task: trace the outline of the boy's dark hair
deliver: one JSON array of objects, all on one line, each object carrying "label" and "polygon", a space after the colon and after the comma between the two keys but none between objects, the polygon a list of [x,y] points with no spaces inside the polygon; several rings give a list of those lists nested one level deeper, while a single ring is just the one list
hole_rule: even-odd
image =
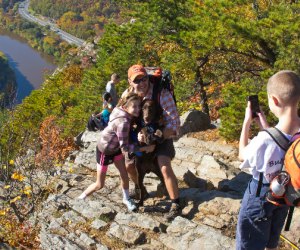
[{"label": "boy's dark hair", "polygon": [[105,92],[103,95],[103,101],[104,99],[107,103],[111,97],[111,94],[109,92]]}]

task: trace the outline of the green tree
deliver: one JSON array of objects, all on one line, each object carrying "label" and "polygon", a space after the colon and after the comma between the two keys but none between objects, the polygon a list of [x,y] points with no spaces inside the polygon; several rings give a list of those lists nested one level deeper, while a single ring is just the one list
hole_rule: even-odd
[{"label": "green tree", "polygon": [[8,105],[13,103],[16,96],[16,91],[17,85],[15,76],[14,72],[10,67],[8,63],[8,60],[2,52],[0,50],[0,70],[1,68],[0,75],[0,109],[3,109],[4,107],[8,107]]},{"label": "green tree", "polygon": [[[194,61],[197,77],[197,70],[201,70],[200,75],[203,83],[210,82],[214,84],[223,85],[231,90],[232,82],[238,91],[244,90],[248,92],[255,87],[256,91],[265,92],[264,85],[267,79],[272,73],[281,69],[291,69],[298,71],[299,62],[294,53],[298,53],[299,47],[298,41],[299,15],[295,14],[299,11],[299,3],[293,3],[281,1],[273,1],[266,5],[263,1],[257,1],[255,6],[247,1],[238,1],[234,2],[230,1],[187,1],[190,8],[188,13],[185,13],[187,18],[180,17],[181,22],[180,35],[181,40],[180,44],[183,44],[190,59]],[[221,117],[225,122],[222,122],[222,134],[227,138],[232,138],[234,134],[236,139],[238,135],[236,128],[241,126],[243,117],[232,112],[226,113],[231,109],[225,109]],[[229,98],[225,98],[221,96],[223,107],[228,107],[232,109],[238,104],[235,91],[229,92]],[[209,97],[214,100],[223,93],[221,92],[216,92]],[[248,89],[240,87],[245,80],[250,85]],[[230,122],[226,123],[225,119],[231,121],[237,119],[239,123]],[[203,65],[202,70],[198,66]],[[244,91],[240,94],[246,95]]]}]

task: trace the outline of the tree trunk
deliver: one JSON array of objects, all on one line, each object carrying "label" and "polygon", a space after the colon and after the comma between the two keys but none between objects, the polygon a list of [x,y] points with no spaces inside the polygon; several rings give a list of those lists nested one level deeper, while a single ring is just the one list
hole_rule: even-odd
[{"label": "tree trunk", "polygon": [[200,103],[202,107],[202,112],[206,113],[209,117],[209,109],[207,96],[205,88],[206,85],[203,80],[201,71],[204,66],[208,61],[208,54],[206,57],[197,59],[196,76],[196,85],[199,86],[200,98]]}]

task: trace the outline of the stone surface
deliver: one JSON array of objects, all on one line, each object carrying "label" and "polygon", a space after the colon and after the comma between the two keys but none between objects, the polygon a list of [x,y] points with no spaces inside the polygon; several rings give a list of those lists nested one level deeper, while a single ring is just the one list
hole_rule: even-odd
[{"label": "stone surface", "polygon": [[145,234],[142,232],[134,228],[124,225],[120,225],[116,223],[112,223],[110,228],[108,232],[106,233],[110,236],[113,236],[117,238],[126,243],[131,244],[139,244],[144,242],[145,240]]},{"label": "stone surface", "polygon": [[201,203],[198,207],[199,212],[195,215],[195,219],[199,222],[199,220],[202,224],[210,226],[217,229],[222,229],[229,228],[235,232],[235,226],[237,222],[237,219],[240,206],[240,200],[227,197],[216,197],[211,200]]},{"label": "stone surface", "polygon": [[221,234],[219,231],[210,227],[203,225],[198,225],[188,220],[181,217],[176,217],[172,223],[167,229],[167,234],[161,234],[160,239],[168,248],[178,250],[192,249],[196,250],[200,249],[215,250],[234,249],[235,245],[234,240]]},{"label": "stone surface", "polygon": [[91,225],[91,227],[97,230],[101,230],[103,228],[107,225],[107,223],[101,220],[97,219],[93,221]]},{"label": "stone surface", "polygon": [[[250,177],[248,174],[240,171],[238,167],[240,163],[237,158],[237,149],[231,146],[217,142],[207,142],[185,135],[175,142],[176,158],[171,162],[179,183],[180,201],[182,208],[182,217],[178,216],[170,223],[164,217],[170,206],[170,201],[164,192],[157,177],[153,175],[146,175],[144,180],[151,197],[144,201],[144,207],[140,207],[138,213],[129,213],[122,203],[122,192],[120,188],[120,180],[118,171],[113,165],[109,166],[106,179],[105,187],[83,200],[76,199],[85,188],[95,181],[96,172],[95,155],[96,144],[99,133],[89,132],[84,132],[81,139],[82,148],[72,154],[62,168],[55,173],[55,177],[61,180],[62,187],[55,190],[56,194],[51,194],[43,204],[42,211],[38,212],[31,220],[37,220],[41,228],[40,235],[41,249],[148,249],[152,250],[163,249],[199,249],[204,250],[217,249],[235,249],[235,230],[238,213],[242,196]],[[295,210],[290,232],[283,234],[294,242],[300,242],[299,208]],[[74,173],[68,173],[71,167]],[[132,181],[129,188],[133,188]]]},{"label": "stone surface", "polygon": [[200,164],[197,169],[197,176],[210,181],[216,188],[219,186],[219,182],[227,178],[226,170],[222,168],[220,164],[216,161],[214,157],[208,155],[204,155],[202,159]]},{"label": "stone surface", "polygon": [[126,225],[133,227],[139,227],[139,228],[151,230],[156,232],[161,231],[161,227],[162,227],[161,223],[146,215],[142,214],[134,214],[132,213],[128,214],[122,213],[118,213],[115,219],[119,224]]}]

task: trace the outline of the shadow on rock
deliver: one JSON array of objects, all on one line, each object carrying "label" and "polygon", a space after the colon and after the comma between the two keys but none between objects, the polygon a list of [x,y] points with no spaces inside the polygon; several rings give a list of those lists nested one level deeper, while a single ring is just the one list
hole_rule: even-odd
[{"label": "shadow on rock", "polygon": [[194,188],[198,188],[200,192],[201,191],[205,191],[210,190],[214,188],[212,184],[208,181],[204,179],[198,177],[189,170],[184,174],[183,178],[184,182],[189,186],[187,187]]},{"label": "shadow on rock", "polygon": [[251,175],[241,172],[234,177],[233,179],[229,180],[222,180],[219,184],[218,189],[214,189],[212,184],[200,178],[195,176],[192,172],[188,171],[184,177],[185,182],[189,185],[189,188],[180,189],[180,196],[184,207],[183,212],[184,217],[189,219],[193,219],[198,216],[201,209],[209,203],[209,207],[215,207],[214,203],[219,205],[217,207],[227,206],[232,203],[236,205],[237,209],[239,208],[240,199],[241,199],[249,181],[251,179]]},{"label": "shadow on rock", "polygon": [[240,172],[240,173],[236,175],[233,179],[230,180],[226,179],[220,182],[218,188],[218,190],[225,192],[229,192],[231,191],[236,192],[239,196],[241,199],[246,189],[248,183],[252,177],[251,175],[244,172]]}]

